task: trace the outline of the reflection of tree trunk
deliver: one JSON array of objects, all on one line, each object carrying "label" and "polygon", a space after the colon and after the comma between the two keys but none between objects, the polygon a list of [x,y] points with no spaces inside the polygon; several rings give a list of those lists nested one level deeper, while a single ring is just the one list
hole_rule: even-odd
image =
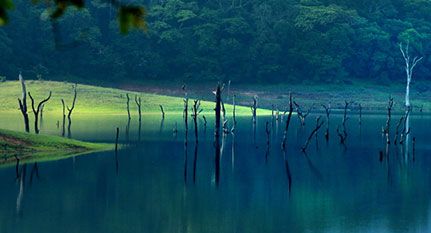
[{"label": "reflection of tree trunk", "polygon": [[404,156],[406,164],[408,161],[408,156],[410,140],[410,114],[407,114],[406,120],[405,123],[406,130],[405,137],[404,145],[405,149],[404,150]]},{"label": "reflection of tree trunk", "polygon": [[16,210],[19,216],[20,215],[22,214],[22,204],[24,192],[25,186],[26,168],[26,164],[24,164],[21,169],[21,171],[19,177],[19,182],[20,186],[18,196],[17,194],[16,206]]},{"label": "reflection of tree trunk", "polygon": [[183,174],[184,178],[184,182],[186,185],[187,181],[187,173],[188,155],[188,99],[186,96],[183,101],[184,101],[184,107],[183,114],[185,127],[184,146],[184,170]]},{"label": "reflection of tree trunk", "polygon": [[197,166],[198,152],[198,143],[195,143],[194,154],[193,169],[193,183],[196,183],[196,170]]},{"label": "reflection of tree trunk", "polygon": [[284,159],[286,174],[288,181],[288,189],[289,197],[291,193],[292,181],[292,177],[287,157],[287,150],[284,150]]},{"label": "reflection of tree trunk", "polygon": [[117,126],[116,131],[115,147],[115,159],[116,173],[118,176],[119,170],[118,155],[118,150],[119,134],[119,129]]},{"label": "reflection of tree trunk", "polygon": [[141,141],[141,137],[142,123],[143,122],[139,121],[138,130],[138,142],[140,142]]},{"label": "reflection of tree trunk", "polygon": [[235,146],[236,148],[235,139],[235,135],[236,134],[232,133],[232,142],[231,155],[232,153],[231,163],[232,171],[234,170],[235,160]]},{"label": "reflection of tree trunk", "polygon": [[130,120],[129,118],[126,126],[126,141],[129,142],[130,137],[129,139],[130,134],[129,136],[130,128]]},{"label": "reflection of tree trunk", "polygon": [[186,185],[187,181],[187,172],[188,156],[188,131],[186,128],[184,143],[184,170],[183,174],[184,178],[184,182]]},{"label": "reflection of tree trunk", "polygon": [[162,133],[164,126],[164,118],[162,118],[160,123],[159,132]]},{"label": "reflection of tree trunk", "polygon": [[[265,159],[265,163],[267,162],[269,154],[270,154],[270,137],[271,131],[269,127],[269,123],[267,120],[265,128],[266,136],[266,148]],[[273,123],[273,120],[272,121]]]},{"label": "reflection of tree trunk", "polygon": [[34,164],[31,171],[30,178],[30,187],[32,184],[34,174],[35,176],[36,174],[36,178],[39,179],[39,173],[38,166],[37,162],[35,163]]}]

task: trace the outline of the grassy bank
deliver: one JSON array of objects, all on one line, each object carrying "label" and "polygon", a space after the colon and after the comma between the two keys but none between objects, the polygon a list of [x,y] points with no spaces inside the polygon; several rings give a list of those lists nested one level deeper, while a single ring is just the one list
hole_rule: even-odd
[{"label": "grassy bank", "polygon": [[115,145],[109,144],[84,142],[56,136],[38,135],[18,132],[0,129],[0,165],[9,164],[15,162],[17,156],[22,161],[26,162],[55,160],[65,158],[70,156],[99,151],[112,150]]},{"label": "grassy bank", "polygon": [[[320,105],[331,103],[331,107],[340,110],[344,109],[344,101],[354,101],[353,108],[357,108],[359,102],[363,107],[363,111],[376,112],[385,112],[389,96],[394,97],[395,104],[394,111],[404,111],[405,91],[405,82],[402,80],[392,83],[384,84],[351,79],[348,83],[331,84],[317,83],[312,83],[306,84],[302,83],[260,84],[240,84],[232,82],[230,90],[231,95],[234,94],[237,96],[237,103],[243,105],[251,105],[253,95],[259,96],[259,106],[263,108],[270,109],[273,105],[280,109],[287,109],[288,105],[288,93],[291,92],[297,102],[307,108],[313,106],[313,112],[325,110]],[[155,82],[147,81],[129,83],[119,84],[120,89],[124,89],[149,92],[154,93],[163,93],[167,95],[176,96],[180,94],[179,86],[181,82]],[[410,97],[412,103],[415,111],[423,105],[424,113],[431,113],[431,81],[422,81],[412,82]],[[206,99],[211,98],[210,94],[207,90],[214,86],[214,83],[199,83],[195,84],[191,83],[189,86],[191,96],[202,96]]]},{"label": "grassy bank", "polygon": [[[159,105],[163,105],[166,114],[182,114],[183,108],[183,98],[179,97],[168,96],[161,94],[155,94],[109,88],[78,84],[78,97],[74,114],[127,114],[126,109],[126,94],[129,93],[131,100],[130,105],[131,113],[137,115],[137,108],[135,102],[135,96],[141,97],[143,114],[160,114],[160,109]],[[73,96],[73,86],[71,83],[50,81],[37,81],[27,80],[27,89],[38,102],[46,97],[51,90],[52,92],[52,97],[46,105],[44,109],[45,112],[53,112],[61,114],[62,110],[61,99],[63,98],[67,104],[71,104]],[[19,81],[7,81],[0,84],[0,112],[6,112],[19,111],[17,98],[21,98],[21,87]],[[214,114],[214,103],[209,101],[202,101],[201,106],[203,110],[203,114]],[[237,115],[250,115],[251,112],[249,107],[237,106]],[[257,114],[267,114],[271,112],[266,110],[260,110]],[[232,111],[232,106],[226,104],[226,111]],[[191,108],[193,104],[192,99],[189,99],[189,107]],[[203,98],[196,95],[195,98]],[[27,104],[30,106],[30,99]],[[207,92],[212,91],[209,88]]]}]

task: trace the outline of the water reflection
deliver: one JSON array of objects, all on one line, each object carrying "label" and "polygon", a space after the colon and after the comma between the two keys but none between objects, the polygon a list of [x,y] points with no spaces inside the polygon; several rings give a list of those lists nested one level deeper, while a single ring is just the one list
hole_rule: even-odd
[{"label": "water reflection", "polygon": [[[280,151],[281,138],[275,137],[277,124],[269,125],[271,135],[268,148],[266,125],[257,126],[255,142],[249,118],[239,118],[235,133],[220,135],[218,144],[213,134],[199,134],[199,143],[188,144],[188,140],[182,124],[179,128],[185,140],[175,140],[170,130],[159,131],[160,116],[153,120],[144,118],[144,123],[140,130],[138,121],[130,123],[130,142],[142,141],[123,148],[117,153],[105,152],[79,157],[79,165],[72,169],[68,160],[34,164],[28,164],[28,173],[26,179],[22,161],[8,168],[0,169],[2,197],[0,201],[0,232],[22,233],[45,232],[64,232],[65,227],[71,232],[151,232],[219,232],[223,233],[244,232],[428,232],[430,228],[430,186],[431,176],[429,170],[431,147],[427,142],[430,124],[426,115],[423,120],[411,115],[410,125],[415,131],[411,137],[409,164],[404,160],[406,139],[400,144],[387,146],[386,141],[381,139],[381,127],[385,122],[385,116],[364,117],[362,125],[363,138],[353,137],[349,140],[345,152],[338,140],[332,140],[325,146],[320,145],[317,150],[309,149],[306,157],[299,151],[306,138],[296,139],[295,129],[300,127],[300,121],[293,121],[288,136],[289,145],[284,151]],[[113,143],[112,125],[125,125],[126,119],[121,118],[99,124],[95,121],[74,118],[74,138]],[[167,118],[164,124],[167,129],[175,129],[175,122]],[[45,131],[59,133],[55,125],[45,124]],[[359,127],[349,128],[350,135],[358,135]],[[41,165],[43,168],[43,179],[36,183]],[[341,117],[331,115],[332,122],[339,122]],[[122,174],[118,177],[118,164],[120,158]],[[305,127],[304,135],[309,136],[310,127]],[[207,183],[210,179],[215,179],[215,187]],[[19,225],[13,213],[20,213]],[[190,168],[188,177],[180,175],[187,172],[187,164]],[[324,140],[324,133],[320,133],[317,140]],[[193,185],[184,185],[184,181],[193,181]],[[335,128],[331,127],[331,133],[335,136]],[[208,124],[208,130],[213,130],[212,124]],[[379,151],[383,153],[379,162]],[[281,131],[285,124],[279,124]],[[124,137],[120,137],[121,142],[126,141]],[[310,144],[317,143],[314,138]]]}]

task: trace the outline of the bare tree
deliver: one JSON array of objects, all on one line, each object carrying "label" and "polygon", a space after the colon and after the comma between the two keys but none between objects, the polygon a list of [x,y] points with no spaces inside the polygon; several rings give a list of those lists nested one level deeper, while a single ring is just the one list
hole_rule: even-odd
[{"label": "bare tree", "polygon": [[28,94],[31,100],[32,109],[34,114],[35,119],[34,120],[34,129],[36,134],[40,133],[39,132],[39,127],[38,123],[40,114],[41,106],[42,108],[43,104],[47,102],[51,97],[52,92],[50,90],[49,95],[49,96],[40,102],[37,106],[37,108],[35,108],[35,103],[34,99],[29,91]]},{"label": "bare tree", "polygon": [[136,94],[135,96],[135,102],[138,108],[139,122],[141,122],[142,117],[142,113],[141,109],[142,103],[141,97],[138,97]]},{"label": "bare tree", "polygon": [[305,124],[306,117],[310,114],[312,107],[310,107],[305,113],[302,109],[299,105],[299,103],[298,105],[295,101],[293,102],[296,108],[297,114],[301,124],[301,126],[304,126]]},{"label": "bare tree", "polygon": [[22,88],[22,99],[18,98],[19,106],[24,119],[24,121],[25,131],[28,132],[30,131],[29,122],[28,112],[27,105],[27,94],[25,81],[22,76],[20,71],[19,78],[19,80],[21,84]]},{"label": "bare tree", "polygon": [[253,96],[253,103],[251,107],[252,114],[253,118],[253,124],[257,123],[256,122],[256,115],[258,102],[258,98],[255,94],[255,96]]},{"label": "bare tree", "polygon": [[343,117],[341,130],[339,125],[337,128],[337,133],[340,139],[340,143],[344,145],[348,135],[346,125],[347,119],[348,121],[347,113],[348,107],[350,103],[347,101],[345,101]]},{"label": "bare tree", "polygon": [[396,146],[398,138],[398,137],[400,133],[400,127],[404,121],[405,119],[405,118],[403,115],[399,120],[396,126],[396,130],[394,138],[394,143]]},{"label": "bare tree", "polygon": [[293,104],[292,95],[293,94],[289,93],[289,111],[288,115],[284,132],[283,137],[283,139],[281,147],[284,150],[286,147],[287,139],[288,135],[288,131],[290,123],[293,110]]},{"label": "bare tree", "polygon": [[65,103],[64,99],[61,99],[62,105],[62,116],[63,114],[62,119],[62,136],[66,135],[65,134],[65,122],[66,116],[65,109],[66,111]]},{"label": "bare tree", "polygon": [[405,46],[404,48],[402,43],[399,44],[399,48],[402,54],[405,61],[405,67],[407,83],[406,84],[405,104],[406,108],[410,107],[410,84],[412,79],[413,73],[413,71],[415,67],[423,58],[424,57],[417,57],[417,56],[412,59],[410,56],[409,51],[409,42],[407,42],[406,48]]},{"label": "bare tree", "polygon": [[[72,136],[71,135],[71,125],[72,123],[71,116],[75,107],[77,96],[77,84],[74,84],[73,87],[74,94],[71,107],[69,109],[69,106],[66,106],[66,108],[68,112],[67,116],[68,120],[68,137]],[[63,131],[62,135],[64,136],[64,126],[65,108],[65,104],[63,99],[62,98],[63,110]]]},{"label": "bare tree", "polygon": [[324,121],[320,121],[321,117],[320,115],[318,118],[317,116],[316,122],[316,126],[310,134],[305,143],[302,147],[301,150],[305,153],[312,138],[318,131],[321,128],[324,123]]},{"label": "bare tree", "polygon": [[330,116],[331,110],[331,106],[330,104],[326,105],[322,104],[322,106],[325,110],[327,122],[326,126],[325,137],[326,141],[330,140],[329,139],[329,126]]},{"label": "bare tree", "polygon": [[234,127],[237,123],[236,118],[236,105],[235,98],[236,100],[236,95],[233,95],[233,121]]},{"label": "bare tree", "polygon": [[76,83],[73,87],[74,92],[74,96],[72,102],[72,104],[70,108],[67,106],[68,113],[67,118],[68,116],[69,124],[71,120],[71,116],[73,111],[75,107],[77,96],[77,85]]},{"label": "bare tree", "polygon": [[194,123],[195,135],[195,140],[197,144],[198,142],[198,116],[202,111],[202,109],[200,107],[201,101],[199,100],[194,100],[193,108],[192,111],[192,115]]},{"label": "bare tree", "polygon": [[162,105],[159,105],[162,115],[162,119],[166,118],[165,117],[165,113],[164,109]]},{"label": "bare tree", "polygon": [[215,93],[216,105],[214,111],[215,109],[215,123],[214,136],[215,156],[215,182],[217,187],[219,183],[220,171],[220,157],[221,153],[220,148],[220,137],[221,117],[221,103],[222,101],[221,96],[222,88],[220,84],[220,82],[217,86]]},{"label": "bare tree", "polygon": [[128,119],[130,120],[131,119],[130,108],[130,98],[128,92],[126,95],[127,101],[126,105],[127,107]]},{"label": "bare tree", "polygon": [[[409,138],[410,126],[410,117],[409,117],[411,109],[410,98],[410,85],[413,74],[414,67],[424,58],[415,56],[413,59],[410,57],[409,50],[409,42],[407,42],[407,44],[405,48],[404,48],[402,43],[399,44],[399,47],[405,61],[405,67],[407,83],[406,84],[406,88],[405,101],[406,111],[408,114],[406,114],[405,123],[405,128],[404,132],[407,132],[404,134],[406,142],[405,146],[405,156],[407,159],[408,151]],[[403,140],[401,138],[400,143],[402,144]]]},{"label": "bare tree", "polygon": [[394,99],[391,97],[389,97],[388,105],[387,110],[387,118],[386,125],[383,131],[383,132],[386,137],[386,143],[389,144],[390,144],[390,125],[392,113],[392,109],[394,104]]}]

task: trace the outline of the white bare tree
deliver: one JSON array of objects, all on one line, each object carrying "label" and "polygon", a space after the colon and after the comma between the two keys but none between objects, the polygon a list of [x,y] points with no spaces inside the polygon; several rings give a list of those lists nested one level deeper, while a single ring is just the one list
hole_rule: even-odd
[{"label": "white bare tree", "polygon": [[409,135],[410,131],[409,122],[409,114],[411,110],[410,97],[410,84],[412,79],[414,67],[424,58],[415,56],[413,59],[410,57],[409,50],[409,42],[407,42],[407,44],[404,48],[402,43],[399,44],[399,47],[405,61],[405,68],[407,81],[406,86],[405,103],[406,109],[405,130],[404,135],[405,133],[405,150],[404,148],[405,156],[405,160],[407,163],[408,159],[409,143],[410,139]]},{"label": "white bare tree", "polygon": [[405,68],[407,81],[406,86],[405,105],[408,108],[410,108],[410,85],[413,73],[415,66],[424,58],[415,56],[412,60],[409,53],[409,42],[407,42],[407,44],[404,48],[402,43],[399,44],[399,47],[405,61]]}]

